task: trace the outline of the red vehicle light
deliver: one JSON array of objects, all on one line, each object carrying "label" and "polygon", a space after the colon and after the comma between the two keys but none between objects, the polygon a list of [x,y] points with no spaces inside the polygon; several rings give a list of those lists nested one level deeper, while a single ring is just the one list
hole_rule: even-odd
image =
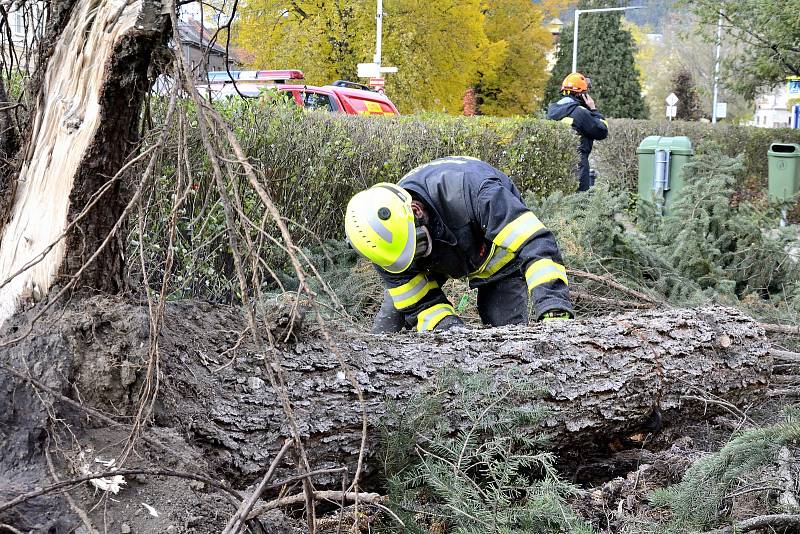
[{"label": "red vehicle light", "polygon": [[261,80],[266,80],[280,82],[284,82],[290,80],[303,80],[304,76],[303,72],[299,70],[261,70],[256,72],[256,79]]}]

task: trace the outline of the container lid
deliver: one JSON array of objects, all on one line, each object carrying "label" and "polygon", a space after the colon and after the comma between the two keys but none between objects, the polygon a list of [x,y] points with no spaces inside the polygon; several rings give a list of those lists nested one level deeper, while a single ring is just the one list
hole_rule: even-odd
[{"label": "container lid", "polygon": [[662,138],[659,144],[659,149],[665,149],[673,154],[680,155],[693,155],[694,153],[691,141],[687,136],[678,136],[674,137],[666,137]]},{"label": "container lid", "polygon": [[800,158],[800,145],[789,143],[772,143],[768,152],[768,156],[781,157]]},{"label": "container lid", "polygon": [[636,151],[637,154],[653,154],[658,146],[659,141],[663,137],[659,136],[649,136],[641,141]]},{"label": "container lid", "polygon": [[688,137],[684,136],[669,137],[653,136],[649,136],[642,141],[637,149],[637,154],[649,153],[653,153],[657,150],[666,150],[672,154],[681,155],[694,155],[691,141]]}]

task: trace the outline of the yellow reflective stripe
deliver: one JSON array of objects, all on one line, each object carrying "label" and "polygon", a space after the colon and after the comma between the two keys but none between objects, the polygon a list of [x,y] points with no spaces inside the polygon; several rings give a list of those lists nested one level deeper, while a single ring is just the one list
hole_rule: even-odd
[{"label": "yellow reflective stripe", "polygon": [[406,283],[398,287],[389,289],[388,291],[393,301],[395,308],[399,310],[410,307],[420,301],[430,290],[438,287],[438,283],[433,280],[429,280],[424,273],[416,276]]},{"label": "yellow reflective stripe", "polygon": [[608,123],[607,120],[603,119],[601,119],[601,123],[602,121],[606,127],[608,127]]},{"label": "yellow reflective stripe", "polygon": [[528,211],[504,227],[495,238],[493,242],[499,246],[505,248],[511,252],[516,252],[521,245],[537,232],[544,228],[543,224],[532,212]]},{"label": "yellow reflective stripe", "polygon": [[469,275],[469,278],[477,278],[481,279],[488,278],[500,270],[512,260],[516,256],[512,253],[501,247],[497,247],[493,244],[489,256],[482,266],[473,273]]},{"label": "yellow reflective stripe", "polygon": [[452,305],[448,304],[438,304],[426,309],[418,314],[417,325],[417,329],[419,332],[423,332],[432,330],[446,317],[450,315],[456,315],[455,311]]},{"label": "yellow reflective stripe", "polygon": [[572,117],[565,117],[561,119],[561,122],[571,126],[573,124],[574,120]]},{"label": "yellow reflective stripe", "polygon": [[544,283],[556,280],[561,280],[568,285],[565,266],[557,263],[550,259],[542,259],[531,263],[526,272],[526,280],[529,292],[535,287]]}]

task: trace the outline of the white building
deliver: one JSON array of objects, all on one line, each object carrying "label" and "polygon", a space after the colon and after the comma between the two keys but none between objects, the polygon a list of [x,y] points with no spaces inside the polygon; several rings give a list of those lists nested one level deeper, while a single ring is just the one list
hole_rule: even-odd
[{"label": "white building", "polygon": [[[756,98],[755,103],[756,108],[753,120],[748,124],[754,126],[768,128],[773,128],[798,127],[793,123],[792,112],[789,103],[790,98],[788,84],[780,84],[772,91],[761,95]],[[796,99],[799,95],[791,95]]]},{"label": "white building", "polygon": [[33,2],[12,2],[7,11],[9,32],[3,32],[0,36],[0,47],[4,58],[8,61],[10,50],[15,50],[12,59],[15,67],[24,69],[28,68],[33,61],[33,50],[38,43],[38,39],[43,35],[46,22],[43,12],[44,4],[40,1]]}]

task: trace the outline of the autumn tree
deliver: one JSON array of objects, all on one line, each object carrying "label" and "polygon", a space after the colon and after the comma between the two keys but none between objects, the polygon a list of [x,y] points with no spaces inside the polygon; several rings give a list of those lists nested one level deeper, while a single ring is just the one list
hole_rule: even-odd
[{"label": "autumn tree", "polygon": [[750,100],[761,90],[782,82],[790,75],[799,76],[800,72],[800,0],[750,0],[746,1],[714,0],[682,0],[681,4],[689,7],[702,23],[702,34],[709,43],[716,40],[717,24],[721,20],[727,48],[736,47],[736,53],[729,56],[725,62],[726,71],[736,74],[726,78],[725,84]]},{"label": "autumn tree", "polygon": [[[404,113],[422,110],[460,112],[465,89],[476,79],[489,42],[484,32],[480,0],[447,0],[440,2],[426,2],[418,0],[395,0],[384,4],[383,45],[382,63],[398,67],[398,73],[387,77],[386,91]],[[254,54],[255,59],[250,66],[257,68],[298,68],[303,70],[309,83],[322,85],[337,79],[357,79],[356,64],[373,60],[375,40],[375,3],[367,0],[346,1],[342,0],[300,1],[272,0],[254,0],[241,7],[241,19],[237,32],[238,44]]]},{"label": "autumn tree", "polygon": [[674,73],[672,80],[672,91],[678,99],[676,114],[676,119],[691,121],[696,121],[703,117],[703,113],[700,101],[691,72],[683,68]]},{"label": "autumn tree", "polygon": [[[637,54],[637,62],[641,68],[643,84],[646,90],[645,99],[653,117],[664,117],[665,99],[669,93],[673,91],[672,76],[681,69],[690,73],[704,114],[710,117],[714,80],[715,51],[701,35],[698,18],[690,13],[683,13],[676,9],[662,22],[661,39],[648,45],[653,51],[645,57]],[[720,73],[721,84],[718,89],[719,101],[728,103],[728,122],[737,122],[748,120],[752,115],[752,101],[733,91],[723,82],[730,77],[726,61],[737,53],[737,46],[722,46],[721,53],[723,64]],[[723,40],[727,42],[727,34],[723,33]]]},{"label": "autumn tree", "polygon": [[485,0],[483,8],[485,17],[484,30],[491,44],[483,66],[480,70],[476,90],[481,114],[505,116],[530,113],[540,107],[547,78],[546,52],[552,47],[552,36],[543,25],[545,13],[528,0]]},{"label": "autumn tree", "polygon": [[356,63],[368,60],[370,47],[374,46],[374,11],[368,11],[368,3],[364,1],[326,0],[322,2],[274,0],[254,0],[241,7],[240,21],[236,28],[236,37],[239,44],[253,54],[252,68],[275,69],[295,68],[303,70],[309,83],[322,85],[337,79],[356,79]]},{"label": "autumn tree", "polygon": [[[634,60],[634,44],[630,32],[624,29],[621,23],[621,12],[605,12],[581,16],[579,24],[578,70],[593,80],[592,94],[600,110],[608,117],[646,118],[648,114],[641,93],[641,86]],[[572,70],[573,24],[563,27],[556,64],[546,87],[547,102],[554,100],[558,97],[561,80]],[[617,2],[610,2],[582,0],[579,9],[616,6]]]}]

